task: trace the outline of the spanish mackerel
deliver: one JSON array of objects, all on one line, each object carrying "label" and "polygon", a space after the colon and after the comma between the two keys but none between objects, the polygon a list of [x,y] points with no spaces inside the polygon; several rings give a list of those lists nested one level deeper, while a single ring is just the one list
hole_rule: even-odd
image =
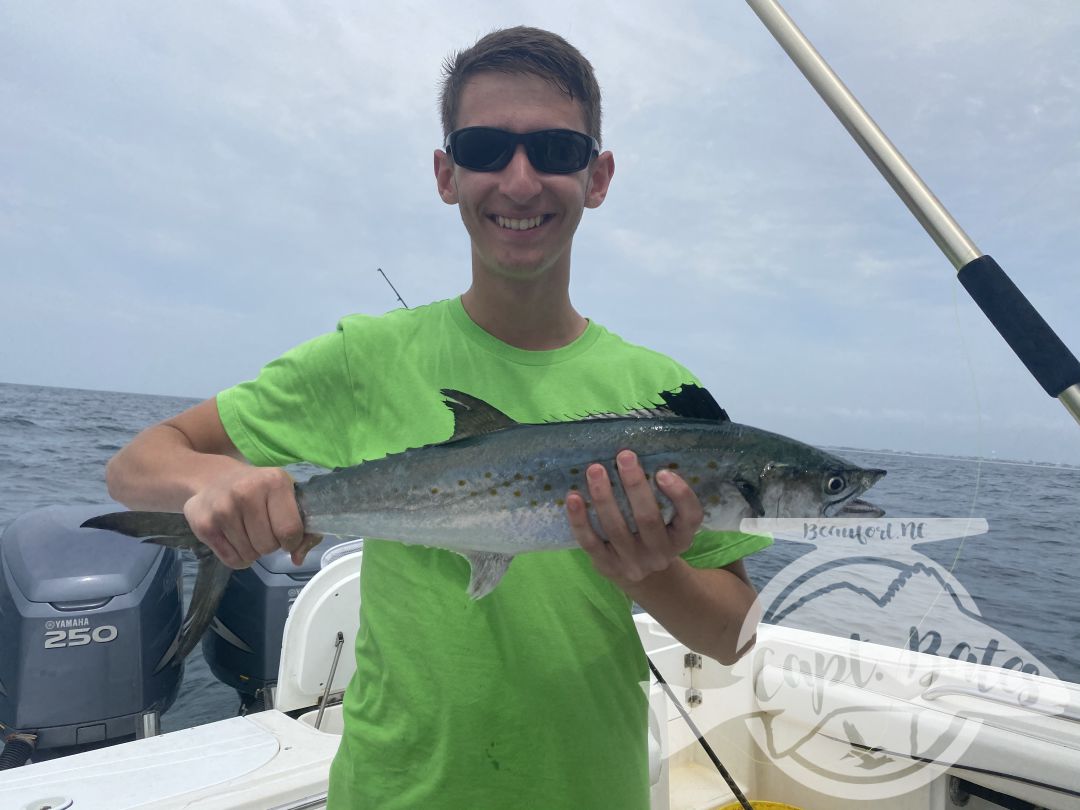
[{"label": "spanish mackerel", "polygon": [[[883,510],[857,498],[885,474],[883,470],[863,468],[796,440],[733,422],[705,389],[689,385],[660,395],[665,405],[620,415],[604,414],[566,422],[522,425],[477,397],[450,389],[441,391],[455,419],[454,433],[447,442],[416,448],[311,478],[294,486],[306,533],[381,538],[448,549],[466,557],[472,566],[468,595],[478,599],[493,590],[516,555],[527,552],[577,548],[565,514],[565,496],[578,489],[589,503],[585,472],[591,463],[606,466],[619,505],[633,530],[632,516],[613,463],[619,450],[634,450],[651,483],[659,469],[675,469],[694,490],[704,509],[703,529],[738,531],[741,519],[756,517],[879,517]],[[200,561],[193,598],[176,645],[166,659],[183,660],[211,621],[230,572],[192,533],[182,514],[131,511],[94,517],[82,525],[195,551]],[[673,517],[673,506],[654,486],[665,522]],[[589,516],[599,532],[599,524],[590,504]]]}]

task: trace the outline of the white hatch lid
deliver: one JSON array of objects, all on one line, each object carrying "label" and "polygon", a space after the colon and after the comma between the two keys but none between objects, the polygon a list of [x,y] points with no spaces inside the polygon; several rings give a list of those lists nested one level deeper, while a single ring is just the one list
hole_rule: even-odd
[{"label": "white hatch lid", "polygon": [[344,642],[331,687],[331,694],[343,692],[355,670],[354,644],[359,627],[361,550],[329,562],[304,586],[293,605],[284,627],[276,693],[273,706],[281,711],[290,711],[316,705],[324,692],[334,658],[337,633],[342,633]]},{"label": "white hatch lid", "polygon": [[[279,742],[274,734],[241,716],[155,737],[59,758],[7,771],[0,777],[0,807],[9,810],[47,806],[61,807],[70,799],[73,810],[110,810],[139,807],[158,801],[175,800],[177,808],[187,804],[180,797],[201,789],[217,786],[256,770],[274,758],[279,750]],[[58,804],[43,803],[45,799],[60,800]]]}]

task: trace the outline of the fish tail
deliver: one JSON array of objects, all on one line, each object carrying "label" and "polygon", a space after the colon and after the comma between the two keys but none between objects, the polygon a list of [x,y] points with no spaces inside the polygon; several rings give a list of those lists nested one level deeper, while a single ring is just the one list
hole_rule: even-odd
[{"label": "fish tail", "polygon": [[175,513],[139,511],[124,511],[92,517],[80,525],[84,528],[106,530],[172,548],[193,551],[199,561],[192,597],[178,633],[159,660],[154,670],[155,674],[169,666],[180,665],[198,643],[213,620],[233,571],[217,559],[210,548],[197,539],[183,515]]},{"label": "fish tail", "polygon": [[178,513],[141,511],[124,511],[106,514],[91,518],[82,523],[80,527],[113,531],[123,535],[174,548],[191,550],[197,553],[202,549],[210,550],[198,540],[184,516]]},{"label": "fish tail", "polygon": [[[154,668],[154,675],[169,666],[181,664],[187,656],[198,644],[213,621],[230,579],[232,571],[210,552],[200,559],[191,599],[179,632]],[[157,539],[148,539],[143,542],[157,542]]]}]

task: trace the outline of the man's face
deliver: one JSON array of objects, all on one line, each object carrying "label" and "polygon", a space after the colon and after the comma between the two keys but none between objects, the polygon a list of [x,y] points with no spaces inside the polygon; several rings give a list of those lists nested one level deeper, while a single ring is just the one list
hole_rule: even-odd
[{"label": "man's face", "polygon": [[[609,151],[594,159],[586,169],[573,174],[546,174],[537,171],[528,160],[523,146],[519,144],[510,164],[497,172],[475,172],[456,165],[442,149],[435,152],[435,170],[440,197],[449,204],[457,204],[463,221],[471,239],[474,270],[483,270],[502,277],[521,279],[536,278],[554,269],[569,273],[571,244],[584,207],[597,207],[603,202],[614,166]],[[555,128],[585,131],[584,115],[579,104],[568,98],[548,82],[536,76],[481,73],[469,80],[463,89],[456,127],[489,126],[520,133]]]}]

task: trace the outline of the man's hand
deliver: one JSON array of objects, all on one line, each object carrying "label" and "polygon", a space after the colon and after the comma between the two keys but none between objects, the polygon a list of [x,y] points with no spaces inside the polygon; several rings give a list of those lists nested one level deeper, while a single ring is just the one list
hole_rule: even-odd
[{"label": "man's hand", "polygon": [[682,478],[668,469],[656,472],[656,486],[673,504],[675,512],[670,523],[665,524],[654,493],[634,453],[625,449],[618,454],[616,462],[620,480],[630,505],[637,531],[631,532],[618,506],[606,469],[600,464],[592,464],[586,472],[589,494],[606,541],[591,526],[582,494],[570,492],[566,499],[567,514],[574,537],[590,557],[599,572],[627,591],[651,575],[666,570],[678,556],[688,550],[703,520],[703,509],[694,492]]},{"label": "man's hand", "polygon": [[132,509],[183,512],[194,532],[230,568],[245,568],[261,555],[282,548],[290,552],[294,563],[299,565],[308,551],[322,539],[316,535],[304,535],[291,477],[281,468],[257,468],[249,465],[226,432],[214,397],[141,432],[109,462],[105,474],[110,496]]},{"label": "man's hand", "polygon": [[281,548],[291,552],[293,563],[299,565],[306,554],[321,538],[316,535],[305,535],[294,493],[293,480],[284,469],[241,466],[231,471],[194,495],[185,502],[183,511],[196,536],[214,551],[222,562],[234,569],[245,568],[261,556]]},{"label": "man's hand", "polygon": [[672,520],[665,525],[656,498],[633,451],[621,451],[616,458],[616,465],[638,532],[631,532],[618,506],[605,468],[597,463],[586,470],[588,489],[606,543],[592,527],[581,492],[570,492],[566,499],[568,519],[576,540],[589,555],[600,574],[617,584],[624,592],[686,646],[726,664],[734,663],[751,645],[759,617],[755,592],[740,560],[720,568],[696,569],[678,557],[689,549],[705,515],[699,500],[686,482],[670,470],[659,470],[655,476],[657,486],[676,508]]}]

